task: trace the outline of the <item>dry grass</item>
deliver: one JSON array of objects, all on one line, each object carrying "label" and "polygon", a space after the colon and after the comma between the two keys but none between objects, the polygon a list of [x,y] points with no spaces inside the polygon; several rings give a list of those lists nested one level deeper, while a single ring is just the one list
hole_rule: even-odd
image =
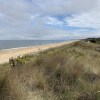
[{"label": "dry grass", "polygon": [[[78,42],[76,42],[71,44],[60,47],[53,49],[51,49],[41,53],[37,56],[28,56],[29,62],[16,68],[12,70],[7,70],[6,72],[2,72],[2,74],[0,80],[0,100],[100,100],[100,52],[95,49],[100,47],[100,45],[98,44]],[[6,66],[5,69],[9,65],[4,65]]]}]

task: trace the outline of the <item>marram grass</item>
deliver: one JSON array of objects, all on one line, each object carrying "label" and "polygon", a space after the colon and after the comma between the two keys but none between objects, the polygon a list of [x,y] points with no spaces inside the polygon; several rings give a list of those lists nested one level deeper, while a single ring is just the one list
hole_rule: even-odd
[{"label": "marram grass", "polygon": [[34,56],[34,55],[27,56],[25,57],[29,59],[25,63],[15,67],[14,69],[11,69],[9,64],[1,65],[0,68],[0,100],[100,100],[100,51],[96,48],[100,48],[100,45],[98,44],[84,42],[78,41],[80,42],[75,42],[68,45],[66,45],[52,49],[50,49],[44,52],[42,52],[38,55]]}]

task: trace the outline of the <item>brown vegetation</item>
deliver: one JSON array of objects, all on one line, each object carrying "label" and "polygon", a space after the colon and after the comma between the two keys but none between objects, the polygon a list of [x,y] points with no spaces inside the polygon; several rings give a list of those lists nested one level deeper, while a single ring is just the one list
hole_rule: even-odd
[{"label": "brown vegetation", "polygon": [[[29,61],[17,67],[16,67],[12,70],[6,70],[5,72],[1,72],[0,85],[0,100],[100,100],[100,52],[95,48],[100,48],[99,44],[88,43],[84,42],[76,42],[71,44],[59,47],[42,52],[39,55],[35,56],[31,55],[27,57]],[[6,66],[5,68],[10,65],[5,64],[7,65],[3,65],[1,66]],[[10,68],[11,67],[7,68],[10,69]],[[3,68],[5,67],[0,67]]]}]

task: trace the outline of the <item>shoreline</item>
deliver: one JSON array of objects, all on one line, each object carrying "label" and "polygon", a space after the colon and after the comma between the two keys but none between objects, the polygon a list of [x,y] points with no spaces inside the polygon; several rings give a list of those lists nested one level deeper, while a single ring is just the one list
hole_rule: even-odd
[{"label": "shoreline", "polygon": [[0,48],[0,53],[2,51],[15,50],[19,49],[28,48],[39,46],[52,44],[54,44],[58,43],[56,44],[61,43],[73,41],[75,40],[69,40],[69,41],[57,42],[45,44],[39,44],[31,46],[18,47],[13,48],[1,49]]},{"label": "shoreline", "polygon": [[36,53],[42,51],[44,51],[48,49],[57,47],[68,44],[75,42],[76,41],[67,41],[58,43],[53,43],[42,45],[33,46],[23,47],[16,48],[6,49],[0,50],[0,64],[7,63],[9,60],[9,58],[14,57],[15,58],[19,56],[22,56],[26,54]]}]

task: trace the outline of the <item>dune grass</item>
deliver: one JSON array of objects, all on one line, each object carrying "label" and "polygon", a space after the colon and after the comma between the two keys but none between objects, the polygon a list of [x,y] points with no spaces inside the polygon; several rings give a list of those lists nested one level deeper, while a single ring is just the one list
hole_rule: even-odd
[{"label": "dune grass", "polygon": [[42,52],[38,55],[34,56],[32,55],[28,56],[28,62],[17,67],[13,69],[10,68],[8,64],[4,65],[1,65],[0,70],[1,74],[0,75],[0,100],[100,100],[100,53],[97,48],[100,48],[100,44],[89,43],[78,41],[80,42],[75,42],[68,45],[66,45],[48,50],[44,52]]}]

